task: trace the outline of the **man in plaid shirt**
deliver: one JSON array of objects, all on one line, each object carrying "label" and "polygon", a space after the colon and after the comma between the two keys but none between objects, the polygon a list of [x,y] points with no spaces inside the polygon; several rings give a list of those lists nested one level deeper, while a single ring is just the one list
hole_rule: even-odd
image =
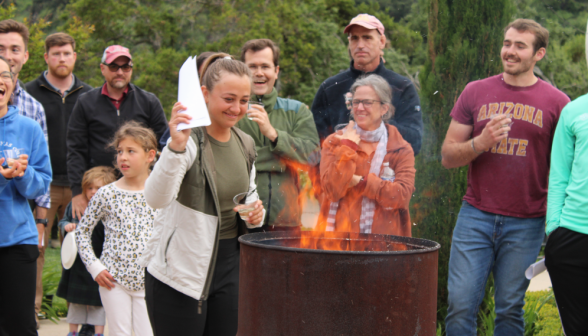
[{"label": "man in plaid shirt", "polygon": [[[12,99],[13,105],[18,106],[19,114],[37,121],[40,125],[48,142],[45,112],[42,105],[25,91],[23,83],[18,78],[19,73],[29,57],[27,46],[28,47],[29,32],[27,27],[22,23],[12,20],[4,20],[0,22],[0,55],[6,58],[11,66],[11,70],[14,74],[16,83]],[[44,262],[44,254],[48,239],[48,233],[45,234],[45,241],[43,241],[44,237],[45,229],[47,225],[47,212],[50,207],[50,189],[46,194],[39,197],[34,200],[35,206],[35,216],[39,238],[39,250],[40,254],[37,263],[37,296],[35,302],[35,309],[38,314],[41,310],[42,296],[42,269]]]}]

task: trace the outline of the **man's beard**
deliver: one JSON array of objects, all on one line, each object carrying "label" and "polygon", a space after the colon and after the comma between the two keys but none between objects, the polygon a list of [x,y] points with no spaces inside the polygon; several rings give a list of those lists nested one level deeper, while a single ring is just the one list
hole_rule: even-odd
[{"label": "man's beard", "polygon": [[128,82],[127,81],[123,79],[122,81],[116,81],[113,79],[110,83],[110,84],[113,88],[120,89],[124,89],[128,84]]},{"label": "man's beard", "polygon": [[67,77],[70,76],[73,70],[73,68],[71,68],[68,66],[59,66],[55,68],[49,68],[49,72],[54,76],[62,79]]},{"label": "man's beard", "polygon": [[521,61],[516,69],[507,69],[506,64],[505,66],[505,62],[503,59],[503,66],[504,72],[512,76],[517,76],[523,73],[525,73],[532,69],[533,65],[531,61],[530,60],[526,61]]}]

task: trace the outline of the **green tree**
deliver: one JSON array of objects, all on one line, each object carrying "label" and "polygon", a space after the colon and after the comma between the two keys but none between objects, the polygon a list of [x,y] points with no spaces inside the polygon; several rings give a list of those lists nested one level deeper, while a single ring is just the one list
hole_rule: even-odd
[{"label": "green tree", "polygon": [[438,300],[439,319],[442,324],[447,311],[447,280],[448,264],[452,233],[466,188],[466,179],[467,167],[448,170],[441,165],[441,148],[450,120],[450,112],[460,93],[468,82],[490,76],[501,72],[500,52],[504,26],[510,21],[513,10],[508,0],[428,0],[429,21],[428,46],[429,58],[420,77],[425,129],[423,140],[423,149],[417,157],[416,193],[412,201],[412,220],[417,224],[412,228],[415,236],[431,239],[440,243],[439,265]]}]

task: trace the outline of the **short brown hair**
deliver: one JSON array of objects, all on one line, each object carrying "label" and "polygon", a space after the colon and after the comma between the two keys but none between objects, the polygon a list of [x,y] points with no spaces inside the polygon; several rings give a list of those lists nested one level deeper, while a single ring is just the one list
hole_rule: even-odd
[{"label": "short brown hair", "polygon": [[104,185],[106,185],[116,181],[116,176],[115,171],[112,167],[102,166],[97,166],[85,172],[83,176],[82,185],[82,192],[85,196],[86,191],[91,187],[94,181],[98,179],[102,181]]},{"label": "short brown hair", "polygon": [[73,50],[75,51],[75,41],[73,37],[68,34],[62,32],[58,32],[50,35],[45,39],[45,52],[48,53],[51,47],[56,47],[54,46],[60,47],[69,44],[71,45]]},{"label": "short brown hair", "polygon": [[0,21],[0,34],[7,34],[13,32],[20,34],[23,40],[24,44],[25,50],[28,50],[29,34],[29,30],[24,24],[11,19],[7,19],[9,20],[4,20]]},{"label": "short brown hair", "polygon": [[236,75],[240,77],[247,76],[251,81],[251,73],[248,67],[243,62],[236,60],[231,56],[225,53],[215,53],[207,58],[202,65],[200,72],[201,74],[201,84],[206,87],[211,92],[218,81],[220,81],[222,72]]},{"label": "short brown hair", "polygon": [[512,28],[520,32],[530,32],[535,36],[535,40],[533,44],[534,52],[535,53],[541,48],[547,49],[549,38],[549,31],[542,26],[534,20],[526,19],[517,19],[506,26],[504,30],[505,35],[510,28]]},{"label": "short brown hair", "polygon": [[[115,134],[113,139],[109,146],[115,149],[117,148],[122,140],[129,138],[133,139],[136,142],[147,152],[151,150],[157,151],[157,140],[155,134],[151,129],[144,126],[139,123],[139,122],[131,120],[126,122],[119,128]],[[151,165],[155,164],[154,160]],[[116,167],[116,161],[115,164]]]},{"label": "short brown hair", "polygon": [[245,62],[245,56],[246,52],[250,50],[254,52],[262,51],[267,48],[271,48],[273,55],[273,62],[276,67],[279,65],[279,55],[280,51],[278,46],[270,39],[253,39],[255,40],[250,40],[246,42],[243,46],[241,50],[241,61]]}]

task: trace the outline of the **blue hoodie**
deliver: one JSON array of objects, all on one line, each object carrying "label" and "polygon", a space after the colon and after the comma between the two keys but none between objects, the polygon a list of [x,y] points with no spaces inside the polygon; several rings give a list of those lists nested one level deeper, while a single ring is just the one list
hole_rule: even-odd
[{"label": "blue hoodie", "polygon": [[33,120],[18,114],[18,109],[14,106],[9,106],[7,113],[4,117],[0,118],[0,157],[4,157],[4,150],[16,148],[21,149],[23,154],[28,154],[28,165],[23,176],[10,179],[5,179],[0,173],[0,248],[17,245],[38,245],[38,231],[30,208],[27,199],[33,199],[47,192],[52,179],[52,173],[47,143],[42,130],[38,123]]}]

